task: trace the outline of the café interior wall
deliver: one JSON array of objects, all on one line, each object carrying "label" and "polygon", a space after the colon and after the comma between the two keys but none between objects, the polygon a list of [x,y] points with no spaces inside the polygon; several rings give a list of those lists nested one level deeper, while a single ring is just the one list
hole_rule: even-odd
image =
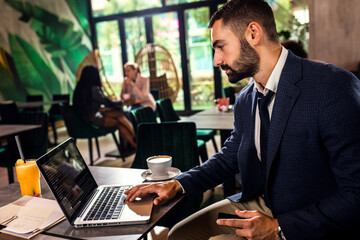
[{"label": "caf\u00e9 interior wall", "polygon": [[7,100],[24,101],[27,94],[42,94],[45,100],[51,100],[53,94],[68,94],[72,95],[73,88],[76,84],[76,70],[80,63],[92,49],[89,29],[87,0],[0,0],[0,100]]},{"label": "caf\u00e9 interior wall", "polygon": [[360,59],[360,46],[359,42],[360,36],[360,0],[308,0],[310,20],[309,25],[309,58],[321,60],[346,69],[353,72],[357,72]]}]

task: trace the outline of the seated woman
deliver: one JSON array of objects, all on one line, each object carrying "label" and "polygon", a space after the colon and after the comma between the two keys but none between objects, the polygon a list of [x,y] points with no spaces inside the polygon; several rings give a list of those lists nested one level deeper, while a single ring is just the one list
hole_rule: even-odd
[{"label": "seated woman", "polygon": [[126,105],[131,106],[129,110],[134,109],[140,107],[145,107],[150,106],[154,111],[156,108],[156,104],[155,100],[150,92],[150,83],[149,78],[145,77],[141,75],[140,70],[137,63],[129,63],[124,64],[124,71],[126,76],[123,83],[122,88],[121,95],[121,99]]},{"label": "seated woman", "polygon": [[123,105],[121,101],[113,101],[104,95],[101,84],[99,72],[96,66],[91,65],[85,67],[82,71],[79,81],[76,86],[73,98],[73,105],[78,107],[85,117],[90,122],[94,125],[102,127],[116,127],[119,131],[121,136],[135,148],[136,144],[134,140],[135,133],[132,125],[123,113],[122,109]]}]

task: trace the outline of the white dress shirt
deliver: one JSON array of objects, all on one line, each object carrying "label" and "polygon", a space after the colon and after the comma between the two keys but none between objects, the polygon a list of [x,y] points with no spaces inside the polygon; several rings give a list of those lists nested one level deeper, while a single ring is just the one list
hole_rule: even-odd
[{"label": "white dress shirt", "polygon": [[[263,91],[261,90],[262,88],[259,83],[257,83],[255,79],[253,79],[255,84],[254,89],[254,91],[258,91],[264,94],[265,95],[267,95],[269,90],[273,91],[274,95],[270,101],[268,106],[269,116],[270,121],[271,121],[271,117],[274,104],[276,96],[276,93],[283,68],[288,55],[288,50],[282,46],[282,50],[279,58],[277,63],[270,76]],[[261,159],[260,136],[260,117],[259,113],[258,104],[256,105],[255,126],[255,131],[254,136],[255,142],[255,146],[257,150],[257,154],[260,161]]]}]

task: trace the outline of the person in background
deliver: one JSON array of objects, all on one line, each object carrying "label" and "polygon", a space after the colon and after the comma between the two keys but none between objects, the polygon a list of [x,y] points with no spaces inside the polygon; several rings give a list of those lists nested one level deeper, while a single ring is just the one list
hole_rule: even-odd
[{"label": "person in background", "polygon": [[308,55],[304,49],[302,44],[299,42],[298,42],[291,40],[284,40],[286,41],[282,41],[281,43],[285,48],[289,50],[293,53],[299,57],[304,58],[308,58]]},{"label": "person in background", "polygon": [[[238,239],[297,240],[360,239],[359,227],[360,221],[360,82],[352,73],[332,65],[312,61],[299,57],[281,46],[277,33],[272,9],[265,0],[230,0],[212,16],[209,24],[214,52],[213,64],[220,67],[228,76],[230,82],[235,83],[247,77],[254,79],[238,94],[234,107],[234,129],[221,150],[201,165],[187,171],[167,182],[140,184],[125,192],[129,201],[148,194],[157,193],[153,204],[158,205],[180,193],[190,195],[211,189],[239,172],[241,177],[242,191],[197,212],[175,225],[169,232],[169,240],[180,239]],[[234,214],[238,219],[217,219],[219,213]]]},{"label": "person in background", "polygon": [[84,116],[91,124],[102,127],[116,127],[119,131],[121,136],[134,147],[136,147],[135,139],[135,133],[132,125],[125,116],[122,109],[123,105],[121,101],[112,101],[103,93],[99,71],[97,67],[93,65],[84,67],[79,80],[74,91],[73,101],[73,105],[79,108]]},{"label": "person in background", "polygon": [[145,107],[150,106],[154,111],[156,108],[156,103],[154,98],[150,92],[150,83],[149,78],[142,76],[139,68],[137,63],[132,63],[128,62],[124,64],[124,71],[126,76],[123,83],[122,88],[121,95],[121,99],[125,104],[129,106],[129,111],[136,108],[141,107]]}]

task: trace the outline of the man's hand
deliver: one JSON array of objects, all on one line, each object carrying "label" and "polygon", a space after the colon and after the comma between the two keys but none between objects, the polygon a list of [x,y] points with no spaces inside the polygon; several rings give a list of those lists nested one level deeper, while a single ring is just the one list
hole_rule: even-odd
[{"label": "man's hand", "polygon": [[173,180],[172,181],[162,182],[150,183],[142,184],[135,186],[132,188],[124,192],[127,195],[126,200],[130,201],[130,202],[134,201],[137,197],[142,197],[152,194],[150,193],[155,193],[159,196],[154,199],[154,205],[158,205],[167,200],[169,200],[173,198],[178,192],[182,192],[182,187],[177,181]]},{"label": "man's hand", "polygon": [[235,213],[239,216],[246,219],[221,219],[217,220],[217,224],[236,228],[236,235],[238,236],[247,238],[249,240],[265,239],[268,240],[278,240],[277,233],[278,224],[277,220],[257,211],[242,211],[236,210]]}]

